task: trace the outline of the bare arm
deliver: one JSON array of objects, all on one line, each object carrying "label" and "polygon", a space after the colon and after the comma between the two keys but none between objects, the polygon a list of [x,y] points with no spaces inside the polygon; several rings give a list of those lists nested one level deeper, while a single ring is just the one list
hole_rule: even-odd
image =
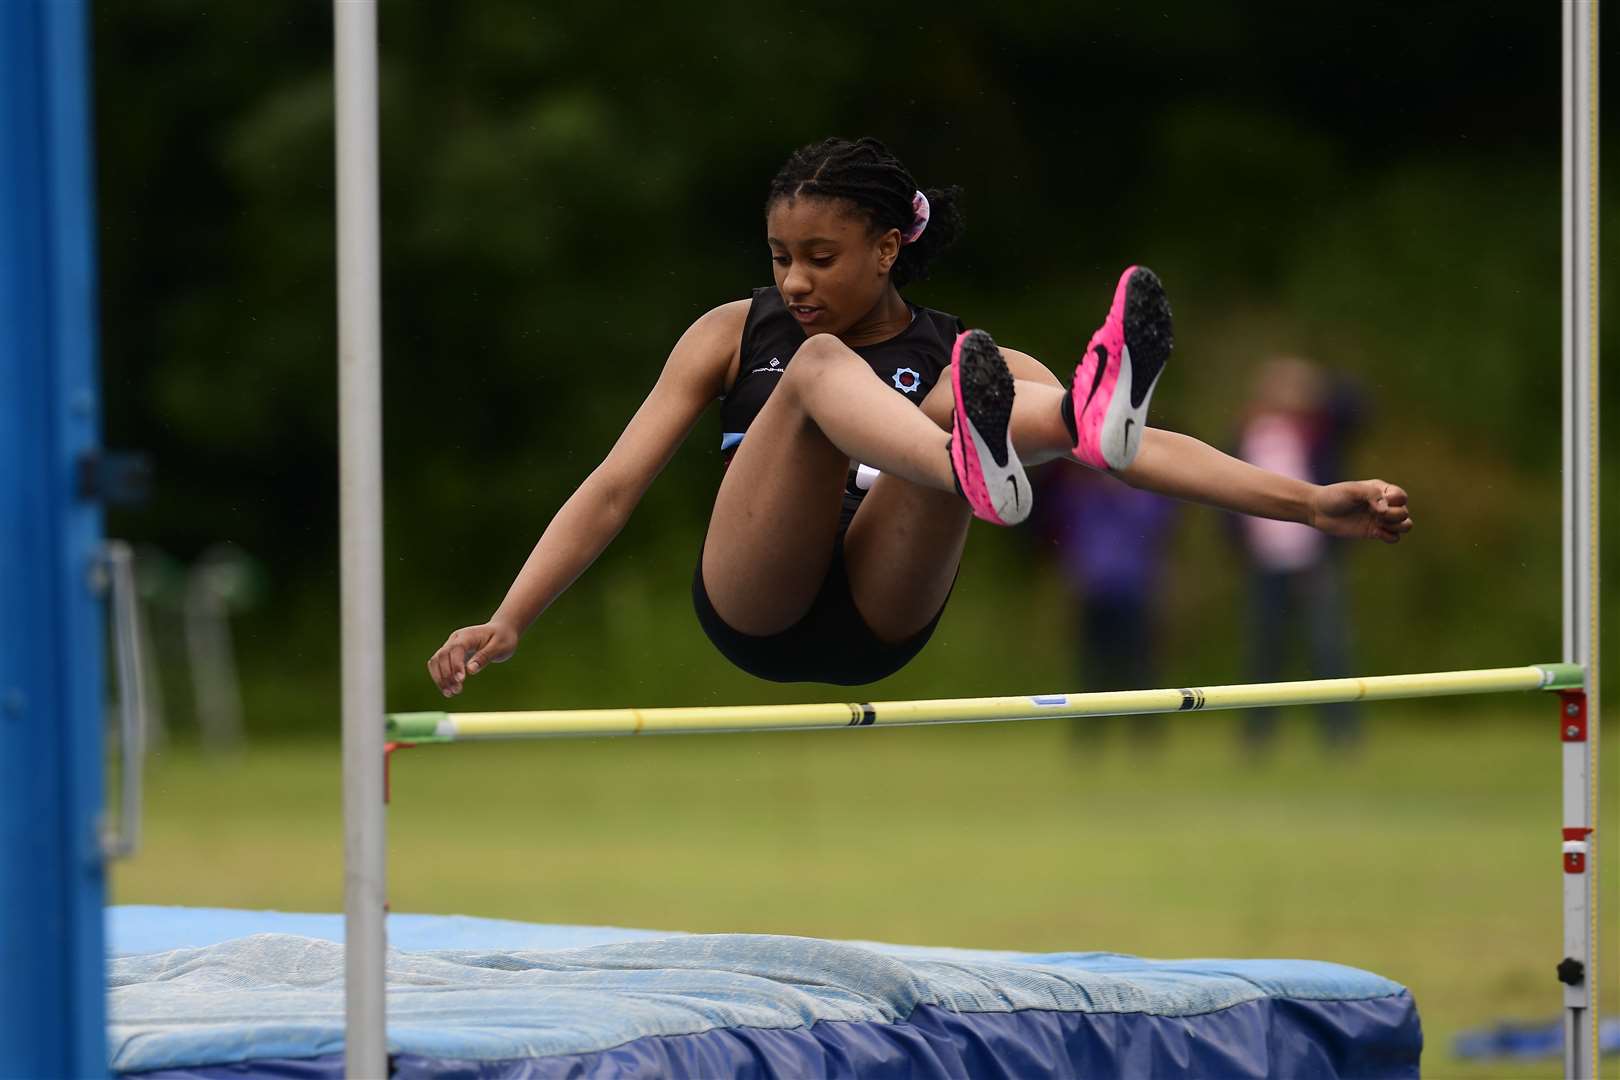
[{"label": "bare arm", "polygon": [[1131,486],[1244,514],[1307,524],[1335,536],[1396,541],[1413,526],[1405,490],[1377,479],[1318,485],[1270,472],[1226,454],[1190,436],[1149,427],[1134,462],[1118,476]]},{"label": "bare arm", "polygon": [[[1304,523],[1335,536],[1396,542],[1413,527],[1405,490],[1377,479],[1318,485],[1270,472],[1224,453],[1192,437],[1162,429],[1147,428],[1135,461],[1117,477],[1134,487],[1243,514]],[[1031,406],[1045,411],[1020,428],[1031,432],[1044,422],[1050,429],[1030,447],[1019,446],[1019,453],[1031,465],[1055,456],[1040,446],[1067,442],[1055,410],[1042,405]],[[1036,357],[1003,347],[1002,353],[1016,379],[1058,387],[1063,385]]]},{"label": "bare arm", "polygon": [[1316,485],[1264,470],[1220,451],[1190,436],[1162,429],[1148,427],[1135,460],[1119,477],[1131,486],[1240,513],[1309,524],[1312,495]]},{"label": "bare arm", "polygon": [[654,478],[665,467],[706,406],[720,394],[739,341],[750,303],[743,300],[718,307],[696,321],[676,344],[658,380],[603,462],[594,470],[556,513],[526,560],[499,607],[487,623],[457,629],[427,662],[430,674],[446,697],[460,692],[466,675],[511,657],[523,632],[589,567],[624,526]]}]

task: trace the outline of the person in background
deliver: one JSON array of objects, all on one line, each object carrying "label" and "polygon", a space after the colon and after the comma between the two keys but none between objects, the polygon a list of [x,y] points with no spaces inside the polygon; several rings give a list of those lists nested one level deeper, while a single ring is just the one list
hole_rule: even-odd
[{"label": "person in background", "polygon": [[[1236,522],[1249,570],[1249,664],[1252,681],[1269,682],[1283,679],[1292,641],[1303,639],[1310,678],[1344,677],[1349,674],[1348,627],[1339,548],[1323,533],[1294,523],[1243,517]],[[1275,359],[1262,366],[1238,441],[1237,456],[1262,468],[1305,481],[1324,482],[1341,475],[1347,443],[1360,425],[1360,397],[1346,380],[1333,378],[1306,360]],[[1352,702],[1318,705],[1322,740],[1330,750],[1349,749],[1359,740],[1359,714]],[[1244,731],[1245,744],[1252,753],[1264,752],[1275,738],[1276,710],[1264,709],[1248,713]]]},{"label": "person in background", "polygon": [[[1075,652],[1079,685],[1087,690],[1143,689],[1157,686],[1159,597],[1164,578],[1164,565],[1175,518],[1175,503],[1161,495],[1115,482],[1104,474],[1084,469],[1049,469],[1038,506],[1042,538],[1047,542],[1079,611],[1080,639]],[[1164,731],[1163,716],[1126,717],[1136,746],[1156,744]],[[1093,745],[1109,721],[1088,718],[1074,721],[1074,734]]]}]

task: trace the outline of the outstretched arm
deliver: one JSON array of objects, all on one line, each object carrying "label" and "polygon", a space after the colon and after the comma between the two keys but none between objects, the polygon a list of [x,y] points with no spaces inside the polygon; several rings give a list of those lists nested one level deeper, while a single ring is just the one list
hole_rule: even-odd
[{"label": "outstretched arm", "polygon": [[1244,514],[1308,524],[1330,535],[1394,543],[1413,527],[1404,489],[1377,479],[1318,485],[1270,472],[1219,451],[1193,437],[1149,427],[1134,462],[1118,476],[1131,486]]},{"label": "outstretched arm", "polygon": [[601,465],[593,471],[552,518],[490,621],[456,630],[428,661],[429,674],[447,698],[461,692],[466,676],[512,656],[521,635],[547,607],[588,568],[623,527],[654,478],[664,468],[705,407],[721,393],[746,318],[749,300],[719,306],[695,322],[676,344],[656,384]]}]

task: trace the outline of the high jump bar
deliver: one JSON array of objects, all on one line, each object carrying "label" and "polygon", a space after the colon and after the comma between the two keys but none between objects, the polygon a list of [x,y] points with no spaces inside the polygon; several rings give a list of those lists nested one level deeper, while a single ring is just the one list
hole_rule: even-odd
[{"label": "high jump bar", "polygon": [[1501,668],[1205,687],[927,700],[806,704],[451,713],[438,711],[387,714],[386,738],[397,743],[422,743],[521,738],[595,737],[926,725],[1110,716],[1466,695],[1533,690],[1579,690],[1583,684],[1583,667],[1568,662]]}]

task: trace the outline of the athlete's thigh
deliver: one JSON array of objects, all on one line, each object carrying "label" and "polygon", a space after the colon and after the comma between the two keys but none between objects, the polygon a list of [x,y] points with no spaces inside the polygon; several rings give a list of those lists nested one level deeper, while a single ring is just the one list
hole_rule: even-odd
[{"label": "athlete's thigh", "polygon": [[745,634],[768,635],[791,627],[809,608],[825,578],[835,543],[849,463],[792,401],[791,394],[773,393],[752,423],[726,471],[712,512],[703,555],[703,579],[711,603],[724,622]]},{"label": "athlete's thigh", "polygon": [[886,642],[902,642],[924,629],[944,605],[954,581],[964,548],[971,515],[964,500],[952,493],[942,493],[886,474],[878,477],[851,524],[844,545],[847,572],[855,605],[874,634]]}]

